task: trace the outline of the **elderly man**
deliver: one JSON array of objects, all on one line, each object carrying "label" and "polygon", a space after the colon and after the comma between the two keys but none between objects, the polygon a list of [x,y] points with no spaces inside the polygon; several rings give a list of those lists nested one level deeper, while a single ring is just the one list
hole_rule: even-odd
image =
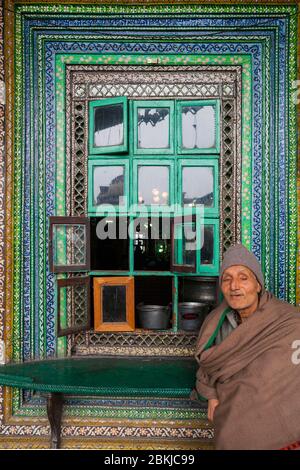
[{"label": "elderly man", "polygon": [[220,272],[220,284],[224,299],[220,306],[211,312],[203,323],[197,343],[196,358],[199,364],[196,386],[199,395],[208,399],[208,418],[213,421],[215,432],[215,449],[277,449],[300,446],[300,365],[296,355],[300,342],[300,313],[298,309],[274,297],[271,293],[264,290],[264,280],[260,265],[255,256],[242,245],[235,245],[226,252]]}]

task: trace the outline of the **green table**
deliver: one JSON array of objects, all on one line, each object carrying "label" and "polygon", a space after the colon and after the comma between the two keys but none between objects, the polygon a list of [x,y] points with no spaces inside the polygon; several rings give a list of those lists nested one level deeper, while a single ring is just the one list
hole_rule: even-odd
[{"label": "green table", "polygon": [[185,398],[189,398],[191,392],[194,387],[197,364],[194,359],[186,358],[143,357],[136,358],[124,357],[109,357],[94,356],[81,358],[76,357],[63,359],[51,359],[21,363],[13,363],[0,366],[0,385],[15,387],[43,392],[47,394],[47,411],[51,429],[51,448],[59,448],[60,440],[61,418],[63,406],[63,396],[68,394],[75,395],[126,397]]}]

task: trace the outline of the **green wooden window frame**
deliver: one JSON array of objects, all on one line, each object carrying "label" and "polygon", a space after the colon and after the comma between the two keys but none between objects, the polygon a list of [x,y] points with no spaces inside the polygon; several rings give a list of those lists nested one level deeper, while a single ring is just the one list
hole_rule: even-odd
[{"label": "green wooden window frame", "polygon": [[[177,150],[178,154],[187,154],[191,155],[195,154],[199,157],[199,154],[216,154],[220,153],[220,100],[182,100],[176,101],[177,141]],[[215,111],[215,146],[208,148],[182,148],[182,122],[181,118],[182,114],[181,109],[185,106],[199,106],[203,107],[208,106],[212,106]]]},{"label": "green wooden window frame", "polygon": [[[121,159],[115,158],[100,158],[96,159],[92,159],[88,161],[88,215],[100,215],[110,213],[110,212],[123,213],[128,211],[128,205],[130,200],[129,187],[129,160],[125,158]],[[101,204],[101,210],[99,210],[99,206],[94,205],[94,168],[99,167],[111,167],[114,166],[124,166],[124,195],[127,199],[127,203],[123,205],[119,205]]]},{"label": "green wooden window frame", "polygon": [[[135,100],[130,103],[131,119],[130,134],[131,132],[131,149],[134,155],[158,155],[160,156],[174,154],[175,150],[175,135],[176,131],[175,126],[175,100]],[[170,148],[138,148],[138,108],[169,108],[169,117],[169,140]]]},{"label": "green wooden window frame", "polygon": [[158,160],[159,159],[151,159],[135,158],[133,161],[133,179],[132,184],[133,188],[132,195],[132,204],[134,209],[136,209],[136,212],[143,212],[143,208],[148,211],[151,205],[144,204],[139,204],[138,199],[139,186],[138,185],[138,166],[147,166],[149,167],[154,166],[169,167],[169,205],[152,205],[150,209],[154,212],[158,211],[162,213],[166,212],[170,212],[170,206],[173,206],[174,202],[175,188],[175,183],[176,183],[174,171],[174,159],[163,158]]},{"label": "green wooden window frame", "polygon": [[[89,102],[89,150],[90,158],[96,155],[108,153],[119,153],[128,151],[128,101],[126,97],[117,97],[108,99],[94,100]],[[119,145],[104,146],[100,147],[94,145],[94,138],[95,116],[95,109],[100,107],[118,105],[118,104],[123,106],[123,144]]]},{"label": "green wooden window frame", "polygon": [[[219,219],[208,218],[204,218],[203,221],[204,226],[213,226],[213,259],[211,264],[202,264],[201,255],[201,249],[199,255],[199,263],[197,266],[197,273],[202,275],[215,276],[219,275],[219,260],[220,262],[219,255],[220,238],[219,229]],[[200,244],[202,244],[201,237],[200,239]]]},{"label": "green wooden window frame", "polygon": [[[187,216],[185,212],[184,217],[180,216],[175,216],[172,221],[171,241],[172,245],[171,254],[171,271],[179,273],[186,273],[188,272],[193,273],[197,273],[197,267],[200,263],[200,235],[201,226],[199,222],[199,217],[188,215]],[[183,249],[183,237],[182,237],[185,226],[193,227],[196,232],[196,242],[195,259],[193,264],[184,264],[183,257],[184,250]]]},{"label": "green wooden window frame", "polygon": [[178,199],[176,202],[180,205],[185,208],[186,213],[195,211],[195,206],[188,207],[187,205],[183,205],[182,197],[183,185],[183,168],[188,167],[208,167],[213,169],[213,187],[214,203],[212,207],[204,207],[204,216],[213,218],[219,216],[219,163],[218,159],[211,160],[213,159],[201,158],[199,155],[199,159],[180,159],[177,161],[178,175],[178,191],[177,193]]},{"label": "green wooden window frame", "polygon": [[[193,273],[197,275],[217,276],[219,273],[219,219],[204,218],[186,215],[186,212],[183,220],[182,217],[174,217],[172,231],[172,240],[171,271],[175,273]],[[176,241],[175,237],[182,228],[182,225],[190,225],[194,223],[196,226],[196,234],[197,238],[196,243],[197,244],[195,266],[189,265],[185,265],[183,262],[183,240],[179,236]],[[213,226],[213,258],[211,264],[203,264],[201,259],[202,233],[202,226]],[[177,259],[173,259],[177,254]]]}]

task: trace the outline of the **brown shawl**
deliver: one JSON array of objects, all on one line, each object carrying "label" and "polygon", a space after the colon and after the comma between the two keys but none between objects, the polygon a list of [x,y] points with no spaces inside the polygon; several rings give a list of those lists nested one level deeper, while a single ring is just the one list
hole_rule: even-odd
[{"label": "brown shawl", "polygon": [[262,295],[258,309],[218,345],[212,345],[213,341],[225,315],[227,305],[225,301],[208,316],[202,326],[197,343],[196,358],[199,363],[196,386],[198,393],[207,398],[218,398],[219,402],[214,414],[215,439],[216,449],[278,449],[300,439],[300,365],[293,364],[292,355],[295,351],[292,347],[294,340],[300,340],[300,311],[294,307],[272,296],[268,291]]}]

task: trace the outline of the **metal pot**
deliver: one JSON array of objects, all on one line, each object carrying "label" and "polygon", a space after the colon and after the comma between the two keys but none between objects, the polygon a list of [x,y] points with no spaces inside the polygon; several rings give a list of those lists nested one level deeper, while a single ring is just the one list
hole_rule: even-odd
[{"label": "metal pot", "polygon": [[183,302],[178,304],[178,308],[180,320],[180,325],[182,329],[188,331],[192,331],[199,330],[203,322],[205,317],[209,311],[211,307],[207,304],[198,302]]},{"label": "metal pot", "polygon": [[187,299],[192,301],[208,303],[212,305],[216,303],[216,282],[209,278],[197,278],[191,277],[184,285],[184,294],[185,300]]},{"label": "metal pot", "polygon": [[171,311],[169,306],[152,305],[138,304],[136,308],[137,310],[137,315],[139,322],[141,328],[150,329],[168,329],[170,326],[170,317]]}]

